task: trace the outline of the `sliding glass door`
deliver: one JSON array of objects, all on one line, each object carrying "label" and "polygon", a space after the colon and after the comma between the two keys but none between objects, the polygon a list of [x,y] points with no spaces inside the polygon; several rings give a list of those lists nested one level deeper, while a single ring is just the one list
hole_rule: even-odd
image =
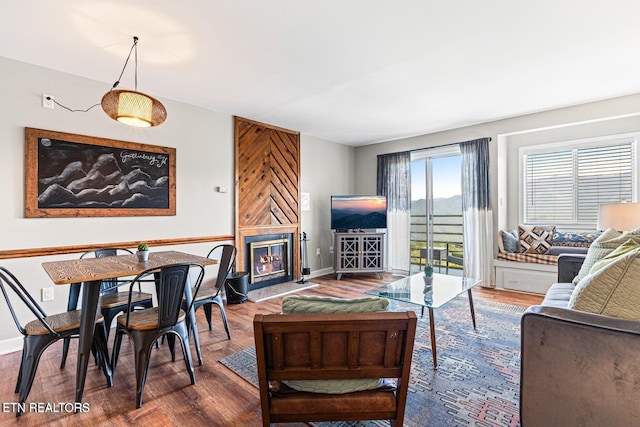
[{"label": "sliding glass door", "polygon": [[416,272],[422,269],[427,262],[434,266],[434,272],[457,275],[462,275],[462,244],[463,240],[462,223],[461,158],[459,149],[456,145],[422,150],[411,153],[411,252],[411,273]]}]

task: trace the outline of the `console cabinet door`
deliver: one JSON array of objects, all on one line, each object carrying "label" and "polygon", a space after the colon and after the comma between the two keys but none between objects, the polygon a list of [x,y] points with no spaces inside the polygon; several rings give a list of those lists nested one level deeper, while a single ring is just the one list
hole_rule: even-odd
[{"label": "console cabinet door", "polygon": [[384,271],[383,262],[384,233],[336,233],[334,246],[335,252],[334,264],[338,281],[343,273],[370,272],[374,272],[378,273]]}]

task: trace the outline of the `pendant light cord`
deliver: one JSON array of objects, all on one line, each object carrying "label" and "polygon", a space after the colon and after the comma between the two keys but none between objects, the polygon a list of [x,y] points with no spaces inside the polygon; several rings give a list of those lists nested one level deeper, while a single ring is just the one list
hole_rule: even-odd
[{"label": "pendant light cord", "polygon": [[135,89],[137,92],[137,49],[138,37],[134,35],[133,40],[133,44],[127,57],[120,75],[117,81],[112,86],[111,90],[115,89],[119,84],[122,77],[125,71],[132,53],[135,48],[135,59],[134,57],[135,65],[134,79],[135,83]]},{"label": "pendant light cord", "polygon": [[[135,68],[134,76],[135,82],[135,89],[137,92],[137,49],[138,37],[134,35],[133,40],[133,44],[128,55],[123,67],[120,75],[117,81],[113,85],[110,91],[114,89],[118,86],[123,75],[125,71],[132,53],[135,48],[135,58],[134,56]],[[81,109],[72,109],[59,103],[58,101],[49,97],[48,100],[52,100],[57,105],[71,112],[87,112],[97,106],[101,104],[99,103],[95,104],[83,110]]]}]

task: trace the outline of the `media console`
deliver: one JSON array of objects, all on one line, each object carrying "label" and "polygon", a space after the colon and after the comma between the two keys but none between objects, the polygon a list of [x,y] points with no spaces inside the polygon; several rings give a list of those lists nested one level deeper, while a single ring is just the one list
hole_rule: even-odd
[{"label": "media console", "polygon": [[334,263],[335,272],[337,276],[337,280],[340,280],[343,273],[380,273],[384,271],[384,237],[385,233],[379,232],[336,232],[334,236],[335,240],[334,249],[335,258]]}]

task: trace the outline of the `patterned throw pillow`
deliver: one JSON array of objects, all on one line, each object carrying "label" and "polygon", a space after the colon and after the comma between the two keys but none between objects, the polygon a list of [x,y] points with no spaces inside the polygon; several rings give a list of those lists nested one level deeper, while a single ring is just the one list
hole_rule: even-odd
[{"label": "patterned throw pillow", "polygon": [[640,249],[640,244],[632,239],[628,239],[626,242],[598,261],[594,263],[593,267],[590,270],[590,274],[592,274],[612,263],[616,261],[623,256],[632,251]]},{"label": "patterned throw pillow", "polygon": [[541,254],[546,254],[552,245],[553,234],[555,230],[555,226],[530,226],[518,225],[518,232],[520,247],[520,253]]},{"label": "patterned throw pillow", "polygon": [[594,273],[586,276],[577,284],[571,296],[568,306],[571,309],[599,314],[613,317],[636,320],[640,319],[640,305],[636,302],[640,301],[640,288],[637,284],[637,279],[640,275],[640,248],[636,248],[625,255]]},{"label": "patterned throw pillow", "polygon": [[601,232],[574,232],[570,231],[564,232],[556,230],[553,235],[552,244],[553,246],[574,247],[588,247],[600,236]]},{"label": "patterned throw pillow", "polygon": [[597,262],[612,252],[617,248],[622,245],[630,239],[640,243],[640,228],[639,228],[624,234],[613,229],[609,229],[603,232],[590,246],[585,259],[577,276],[573,279],[572,283],[577,284],[585,277],[590,274],[590,271],[596,262]]}]

